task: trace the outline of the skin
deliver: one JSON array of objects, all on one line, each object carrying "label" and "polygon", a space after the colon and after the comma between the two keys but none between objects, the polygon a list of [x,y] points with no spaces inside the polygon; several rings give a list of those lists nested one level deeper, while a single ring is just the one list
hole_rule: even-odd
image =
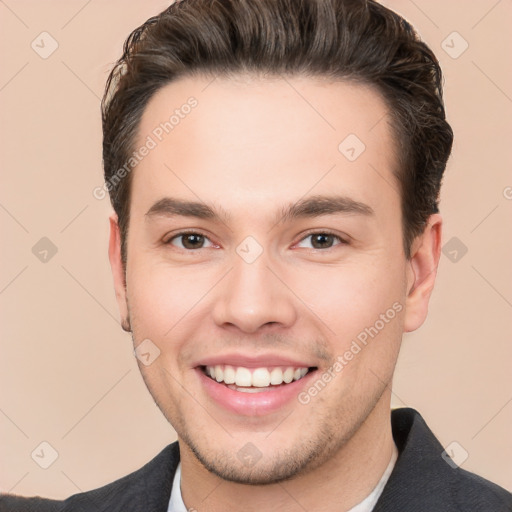
[{"label": "skin", "polygon": [[[229,78],[188,77],[163,87],[150,101],[142,117],[137,146],[192,95],[199,103],[138,165],[133,174],[126,270],[121,262],[119,230],[115,214],[110,217],[111,233],[109,253],[121,317],[131,328],[135,347],[148,337],[162,353],[150,366],[139,365],[148,389],[179,437],[182,468],[181,489],[185,505],[201,511],[241,510],[320,511],[348,510],[365,498],[379,481],[395,447],[391,436],[390,413],[391,383],[403,333],[415,330],[424,322],[439,260],[442,218],[432,214],[422,235],[414,240],[411,260],[403,254],[399,187],[394,175],[395,147],[384,101],[371,86],[302,77],[258,77],[241,75]],[[276,413],[256,416],[235,415],[209,400],[194,368],[199,359],[236,350],[249,355],[270,352],[311,362],[321,376],[363,330],[373,324],[396,302],[403,308],[307,405],[294,400]],[[314,195],[342,195],[370,206],[374,214],[343,213],[282,220],[280,213],[286,205]],[[185,216],[145,215],[160,198],[169,197],[206,203],[229,217],[219,221]],[[337,148],[348,134],[357,134],[367,149],[352,163]],[[235,250],[247,236],[252,236],[262,248],[262,254],[250,265]],[[236,454],[249,441],[257,447],[262,457],[252,468],[241,463]],[[207,237],[191,248],[178,232],[191,231]],[[319,247],[315,234],[327,232],[337,235]]]}]

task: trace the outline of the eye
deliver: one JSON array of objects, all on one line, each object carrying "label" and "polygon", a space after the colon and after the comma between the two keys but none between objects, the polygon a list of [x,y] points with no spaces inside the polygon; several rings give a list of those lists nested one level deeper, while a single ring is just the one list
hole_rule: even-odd
[{"label": "eye", "polygon": [[[311,245],[313,249],[328,249],[336,245],[344,244],[348,243],[337,235],[327,232],[315,232],[309,234],[300,241],[298,245],[300,247],[305,247],[302,245],[306,240],[311,239]],[[337,239],[339,243],[334,243]]]},{"label": "eye", "polygon": [[176,246],[182,249],[189,250],[194,250],[204,248],[205,241],[208,241],[210,245],[208,246],[213,246],[212,242],[205,236],[199,233],[195,232],[183,232],[174,236],[164,243]]}]

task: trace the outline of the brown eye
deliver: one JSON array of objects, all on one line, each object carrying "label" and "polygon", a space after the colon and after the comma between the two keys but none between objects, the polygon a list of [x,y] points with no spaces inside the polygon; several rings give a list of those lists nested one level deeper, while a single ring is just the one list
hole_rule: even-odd
[{"label": "brown eye", "polygon": [[185,233],[181,233],[175,236],[168,241],[167,244],[171,244],[183,249],[190,250],[200,249],[204,247],[205,241],[209,241],[207,237],[198,233],[190,232]]},{"label": "brown eye", "polygon": [[299,246],[304,247],[308,246],[302,245],[305,241],[309,239],[311,240],[309,248],[318,249],[329,249],[337,245],[346,243],[345,241],[338,236],[327,232],[319,232],[315,233],[311,233],[300,241]]},{"label": "brown eye", "polygon": [[332,247],[334,239],[334,236],[329,234],[319,233],[320,234],[316,234],[312,235],[312,244],[314,248],[319,248],[319,249]]}]

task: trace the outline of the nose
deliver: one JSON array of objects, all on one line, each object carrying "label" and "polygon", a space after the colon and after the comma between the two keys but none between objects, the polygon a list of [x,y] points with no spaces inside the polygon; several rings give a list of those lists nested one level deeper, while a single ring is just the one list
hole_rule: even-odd
[{"label": "nose", "polygon": [[234,255],[232,269],[221,282],[213,309],[213,318],[216,324],[222,327],[230,327],[234,326],[245,333],[254,333],[263,328],[274,326],[289,327],[295,322],[297,315],[293,300],[293,294],[279,275],[280,273],[276,265],[271,265],[264,252],[255,262],[248,263],[236,254]]}]

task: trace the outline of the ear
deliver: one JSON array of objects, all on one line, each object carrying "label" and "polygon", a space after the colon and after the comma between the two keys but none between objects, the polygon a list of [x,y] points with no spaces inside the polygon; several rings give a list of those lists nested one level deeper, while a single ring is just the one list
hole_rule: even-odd
[{"label": "ear", "polygon": [[434,285],[441,252],[442,218],[439,214],[434,214],[429,217],[423,233],[414,240],[411,249],[411,257],[407,264],[406,279],[407,291],[404,325],[404,332],[410,332],[416,330],[424,323],[428,312],[428,304]]},{"label": "ear", "polygon": [[125,272],[121,257],[121,238],[117,214],[113,213],[109,218],[110,224],[109,257],[114,283],[116,297],[121,317],[121,326],[126,332],[131,332],[131,329],[127,304]]}]

